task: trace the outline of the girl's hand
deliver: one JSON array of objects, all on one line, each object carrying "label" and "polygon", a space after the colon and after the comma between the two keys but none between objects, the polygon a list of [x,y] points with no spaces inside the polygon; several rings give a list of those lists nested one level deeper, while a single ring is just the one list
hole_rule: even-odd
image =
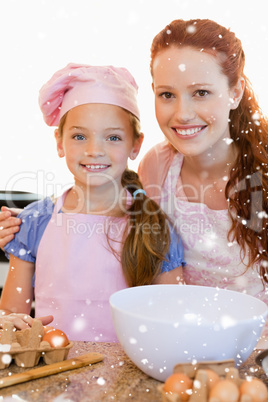
[{"label": "girl's hand", "polygon": [[21,219],[17,218],[16,217],[21,210],[19,209],[10,209],[4,206],[1,208],[0,217],[0,248],[3,249],[7,243],[11,241],[14,237],[14,233],[18,232],[19,230],[19,226],[21,223]]},{"label": "girl's hand", "polygon": [[[31,327],[33,322],[33,318],[30,316],[26,314],[22,313],[14,314],[16,313],[13,313],[2,316],[0,319],[0,328],[3,328],[5,322],[12,322],[16,329],[21,330],[21,329],[25,329]],[[46,325],[53,321],[53,316],[49,315],[51,316],[48,316],[37,318],[43,323],[41,324]]]}]

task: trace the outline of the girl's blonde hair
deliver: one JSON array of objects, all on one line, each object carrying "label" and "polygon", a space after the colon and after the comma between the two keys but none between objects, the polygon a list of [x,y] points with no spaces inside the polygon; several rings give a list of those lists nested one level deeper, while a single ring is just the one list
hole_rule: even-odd
[{"label": "girl's blonde hair", "polygon": [[[248,259],[246,266],[251,268],[256,262],[259,267],[259,273],[263,281],[268,283],[268,170],[267,166],[268,160],[268,120],[261,110],[250,83],[244,73],[245,57],[240,40],[236,37],[234,33],[213,21],[206,19],[202,20],[198,19],[189,21],[175,20],[168,25],[154,38],[151,48],[151,74],[153,75],[152,67],[156,55],[170,46],[181,47],[189,46],[209,53],[215,56],[220,64],[223,72],[228,78],[230,88],[235,85],[242,76],[245,81],[245,88],[243,96],[238,108],[230,111],[230,135],[239,153],[233,164],[228,182],[225,191],[225,196],[229,203],[229,213],[231,221],[231,226],[227,239],[237,241],[241,248],[241,256],[243,260],[246,255]],[[220,55],[225,57],[216,57]]]}]

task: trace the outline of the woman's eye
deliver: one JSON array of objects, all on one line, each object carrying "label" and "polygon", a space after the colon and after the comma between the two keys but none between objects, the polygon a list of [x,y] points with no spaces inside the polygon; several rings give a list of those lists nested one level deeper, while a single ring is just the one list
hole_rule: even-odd
[{"label": "woman's eye", "polygon": [[171,99],[173,96],[173,94],[169,92],[164,92],[160,94],[160,98],[161,97],[165,99]]},{"label": "woman's eye", "polygon": [[75,134],[73,138],[76,140],[79,140],[80,141],[85,139],[85,137],[81,134],[76,134],[76,136]]},{"label": "woman's eye", "polygon": [[199,97],[204,97],[210,93],[206,90],[199,90],[194,93]]}]

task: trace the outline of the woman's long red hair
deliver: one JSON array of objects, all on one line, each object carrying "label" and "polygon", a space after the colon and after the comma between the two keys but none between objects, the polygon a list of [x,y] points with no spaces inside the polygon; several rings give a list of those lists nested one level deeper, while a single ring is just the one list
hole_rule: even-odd
[{"label": "woman's long red hair", "polygon": [[[237,242],[241,248],[241,259],[247,257],[246,264],[248,268],[256,265],[263,281],[268,283],[268,156],[268,119],[262,112],[248,79],[244,73],[245,57],[241,42],[234,33],[213,21],[206,19],[198,20],[175,20],[168,25],[154,38],[151,48],[151,74],[153,62],[157,54],[171,46],[181,47],[190,46],[214,55],[220,63],[223,72],[228,78],[230,88],[235,85],[240,77],[245,78],[245,88],[243,96],[238,108],[230,111],[230,134],[238,151],[238,155],[232,166],[229,179],[226,186],[225,195],[229,203],[229,212],[231,223],[228,239]],[[216,57],[220,55],[224,57]]]}]

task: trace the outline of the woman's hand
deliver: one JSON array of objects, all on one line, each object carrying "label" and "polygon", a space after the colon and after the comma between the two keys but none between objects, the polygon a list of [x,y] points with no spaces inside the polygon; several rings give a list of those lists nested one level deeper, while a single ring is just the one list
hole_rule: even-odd
[{"label": "woman's hand", "polygon": [[19,226],[21,223],[21,219],[20,219],[16,217],[21,210],[19,209],[13,209],[15,208],[10,209],[4,206],[1,208],[0,217],[0,248],[3,249],[7,243],[11,241],[14,237],[14,234],[19,231]]},{"label": "woman's hand", "polygon": [[[16,329],[21,330],[21,329],[25,329],[31,327],[33,322],[33,318],[30,316],[26,314],[20,313],[14,314],[16,313],[10,313],[12,314],[3,315],[0,319],[0,328],[3,328],[5,322],[12,322]],[[53,316],[50,315],[48,316],[38,318],[42,323],[42,325],[46,325],[53,321]]]}]

